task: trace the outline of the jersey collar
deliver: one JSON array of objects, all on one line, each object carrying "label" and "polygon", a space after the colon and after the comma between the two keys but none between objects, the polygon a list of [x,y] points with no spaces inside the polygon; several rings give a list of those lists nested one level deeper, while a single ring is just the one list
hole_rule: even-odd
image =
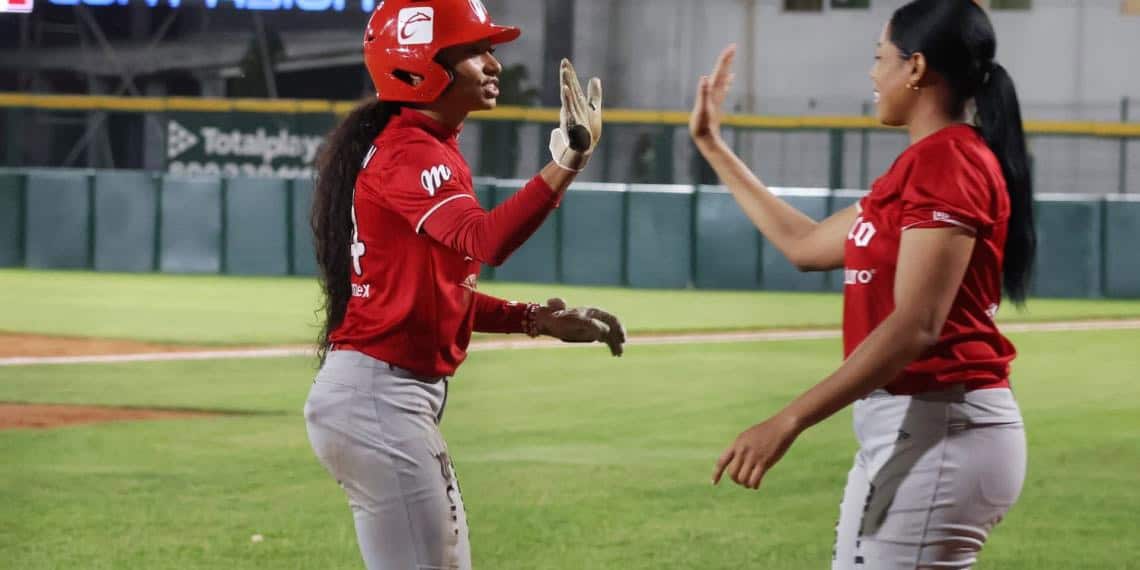
[{"label": "jersey collar", "polygon": [[397,121],[404,126],[409,126],[419,128],[428,132],[440,140],[446,140],[457,137],[462,128],[462,123],[458,128],[452,129],[425,114],[414,109],[405,107],[400,109],[400,113],[397,117]]}]

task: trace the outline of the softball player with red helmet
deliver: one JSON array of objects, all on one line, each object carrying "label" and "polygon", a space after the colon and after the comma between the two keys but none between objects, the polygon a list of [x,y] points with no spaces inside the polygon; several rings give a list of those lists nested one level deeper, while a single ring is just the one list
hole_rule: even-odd
[{"label": "softball player with red helmet", "polygon": [[543,305],[508,302],[477,292],[480,263],[500,264],[540,226],[589,159],[601,135],[601,84],[593,78],[584,95],[571,63],[561,62],[562,104],[561,123],[551,134],[552,162],[509,199],[488,213],[476,201],[470,170],[459,151],[457,136],[469,112],[495,108],[501,67],[492,47],[518,38],[519,29],[494,24],[480,0],[386,0],[371,16],[363,42],[364,60],[379,96],[355,109],[330,136],[319,160],[312,223],[325,301],[325,321],[319,349],[322,365],[304,407],[308,435],[318,459],[345,491],[353,513],[360,551],[369,570],[471,568],[466,515],[447,447],[438,428],[445,407],[448,379],[464,360],[472,331],[543,334],[573,342],[605,342],[615,356],[621,354],[625,330],[616,318],[596,308],[569,309],[557,298]]},{"label": "softball player with red helmet", "polygon": [[724,50],[711,76],[701,78],[689,129],[700,150],[762,233],[803,271],[845,268],[844,362],[838,370],[770,418],[744,431],[715,463],[714,484],[726,473],[737,483],[754,490],[801,432],[852,403],[858,449],[842,500],[832,567],[836,569],[970,568],[990,533],[1019,496],[1026,469],[1026,441],[1020,413],[1010,388],[1009,365],[1016,352],[993,321],[1003,290],[1017,303],[1025,302],[1035,246],[1031,185],[1018,101],[1010,75],[994,59],[997,40],[987,14],[972,0],[915,0],[898,9],[882,31],[871,72],[879,118],[885,125],[906,127],[912,142],[860,202],[818,224],[772,194],[732,152],[720,136],[721,108],[729,88],[734,47]]}]

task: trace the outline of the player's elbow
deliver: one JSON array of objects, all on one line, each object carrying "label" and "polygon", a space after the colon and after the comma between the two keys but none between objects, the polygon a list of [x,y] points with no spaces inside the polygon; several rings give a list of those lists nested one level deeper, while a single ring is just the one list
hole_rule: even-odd
[{"label": "player's elbow", "polygon": [[500,248],[489,248],[475,240],[460,240],[456,243],[450,244],[450,248],[454,251],[464,256],[470,260],[475,260],[482,264],[497,267],[503,264],[509,256],[509,251],[504,251]]},{"label": "player's elbow", "polygon": [[910,351],[916,354],[921,354],[937,344],[941,336],[943,321],[930,314],[923,312],[914,313],[897,311],[895,315],[899,330],[899,336]]},{"label": "player's elbow", "polygon": [[507,259],[513,251],[507,243],[495,240],[486,226],[483,219],[469,222],[461,225],[450,240],[444,242],[449,244],[452,249],[483,264],[495,267],[501,266]]},{"label": "player's elbow", "polygon": [[522,244],[509,241],[496,241],[489,242],[484,249],[484,263],[496,267],[501,266]]},{"label": "player's elbow", "polygon": [[810,230],[792,239],[782,250],[797,270],[801,272],[819,272],[842,268],[844,264],[844,253],[841,241],[838,248],[834,235],[830,235],[818,223],[811,226]]},{"label": "player's elbow", "polygon": [[512,250],[504,246],[500,246],[486,251],[482,255],[478,257],[482,263],[494,267],[498,267],[504,264],[511,254]]},{"label": "player's elbow", "polygon": [[482,262],[492,267],[500,267],[507,260],[508,256],[503,254],[489,256]]},{"label": "player's elbow", "polygon": [[818,258],[801,249],[797,249],[789,252],[788,259],[797,270],[801,273],[822,271],[828,269]]},{"label": "player's elbow", "polygon": [[810,260],[804,261],[793,261],[793,265],[799,272],[804,273],[817,272],[826,270],[823,266]]},{"label": "player's elbow", "polygon": [[940,337],[940,331],[936,331],[928,327],[920,327],[914,335],[914,340],[913,342],[915,350],[921,353],[936,345]]}]

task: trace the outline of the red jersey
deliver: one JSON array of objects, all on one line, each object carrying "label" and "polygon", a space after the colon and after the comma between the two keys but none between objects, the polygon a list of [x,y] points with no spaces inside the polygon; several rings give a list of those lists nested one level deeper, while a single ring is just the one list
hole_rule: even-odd
[{"label": "red jersey", "polygon": [[458,150],[458,129],[450,129],[417,111],[405,109],[392,118],[370,148],[355,184],[353,199],[353,233],[350,270],[351,296],[343,322],[329,336],[336,349],[355,350],[427,377],[452,375],[465,358],[472,331],[521,332],[526,305],[504,301],[475,292],[482,262],[498,264],[535,231],[560,198],[538,176],[490,215],[478,204],[468,166]]},{"label": "red jersey", "polygon": [[894,394],[910,394],[939,389],[945,383],[967,382],[970,388],[1008,387],[1009,365],[1016,353],[1012,344],[999,332],[994,319],[1001,301],[1003,252],[1008,228],[1010,205],[1000,164],[981,136],[969,125],[955,125],[936,132],[906,149],[859,203],[860,215],[851,228],[845,245],[844,334],[845,357],[849,355],[894,309],[893,290],[901,233],[911,228],[962,227],[975,233],[976,244],[959,291],[953,303],[938,342],[885,387]]}]

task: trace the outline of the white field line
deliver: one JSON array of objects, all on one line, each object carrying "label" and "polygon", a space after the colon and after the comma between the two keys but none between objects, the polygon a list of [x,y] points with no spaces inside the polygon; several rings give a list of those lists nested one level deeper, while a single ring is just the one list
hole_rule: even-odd
[{"label": "white field line", "polygon": [[[282,346],[253,349],[225,349],[202,351],[162,352],[112,355],[17,357],[0,358],[0,366],[119,363],[198,360],[274,358],[300,356],[316,356],[312,346]],[[789,330],[695,333],[689,334],[630,336],[627,346],[750,342],[760,342],[835,339],[842,337],[838,329],[810,329],[806,330]],[[1140,319],[1124,320],[1105,320],[1003,324],[1002,332],[1016,333],[1119,330],[1140,330]],[[558,341],[521,339],[510,339],[472,342],[470,352],[504,350],[583,347],[587,344],[562,343]]]}]

